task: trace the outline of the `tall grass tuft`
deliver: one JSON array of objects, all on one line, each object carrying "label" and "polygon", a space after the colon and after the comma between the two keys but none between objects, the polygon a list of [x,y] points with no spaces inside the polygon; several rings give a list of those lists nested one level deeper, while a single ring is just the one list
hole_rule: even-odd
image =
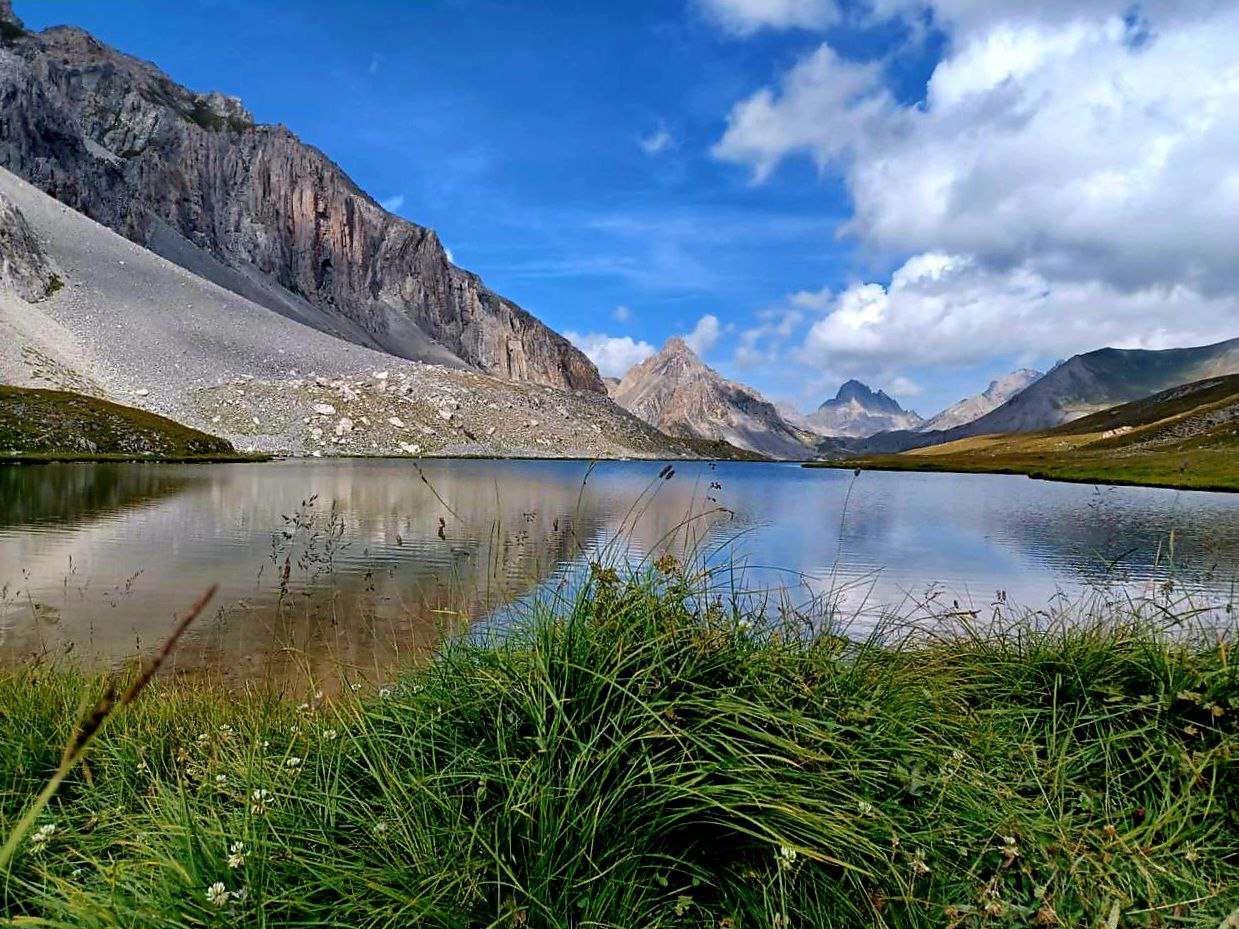
[{"label": "tall grass tuft", "polygon": [[[931,636],[891,625],[857,641],[809,616],[762,623],[741,597],[721,596],[667,558],[634,577],[601,566],[571,599],[532,605],[524,621],[447,643],[436,659],[385,688],[363,687],[335,699],[160,683],[99,736],[22,848],[0,893],[0,909],[17,925],[96,927],[719,927],[982,927],[1185,926],[1216,929],[1239,908],[1239,684],[1227,636],[1207,631],[1167,634],[1136,612],[1074,615],[1050,628],[1032,624]],[[28,669],[0,677],[0,834],[6,831],[57,764],[73,709],[94,683],[69,669]]]}]

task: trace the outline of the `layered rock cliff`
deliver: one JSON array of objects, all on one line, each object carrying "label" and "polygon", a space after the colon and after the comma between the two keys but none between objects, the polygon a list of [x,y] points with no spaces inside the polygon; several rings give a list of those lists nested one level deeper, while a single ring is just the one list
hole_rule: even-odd
[{"label": "layered rock cliff", "polygon": [[[442,362],[453,359],[504,379],[606,393],[596,368],[580,351],[521,308],[487,288],[477,276],[452,265],[435,233],[386,212],[334,163],[282,126],[257,125],[239,100],[214,93],[199,94],[183,88],[152,65],[116,51],[76,28],[56,27],[35,35],[25,31],[6,0],[0,0],[0,164],[77,210],[191,270],[268,307],[358,343],[409,359]],[[204,251],[220,265],[204,268]]]}]

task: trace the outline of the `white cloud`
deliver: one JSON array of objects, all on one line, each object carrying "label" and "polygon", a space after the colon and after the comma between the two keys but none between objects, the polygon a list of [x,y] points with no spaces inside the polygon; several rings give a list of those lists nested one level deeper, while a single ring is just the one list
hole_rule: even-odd
[{"label": "white cloud", "polygon": [[1239,312],[1230,297],[1211,298],[1182,285],[1125,292],[1102,282],[1053,282],[1031,268],[991,269],[973,258],[926,252],[912,258],[894,273],[889,284],[857,283],[836,296],[808,330],[799,357],[815,367],[830,363],[845,369],[888,370],[901,364],[950,367],[982,361],[1001,354],[1059,357],[1102,346],[1159,348],[1212,342],[1237,333]]},{"label": "white cloud", "polygon": [[722,329],[719,319],[712,314],[706,314],[699,319],[692,331],[682,336],[683,340],[695,354],[702,357],[710,351],[718,341],[722,333]]},{"label": "white cloud", "polygon": [[615,321],[621,323],[627,323],[633,318],[632,310],[626,305],[617,305],[612,314]]},{"label": "white cloud", "polygon": [[385,210],[390,213],[394,213],[402,207],[405,201],[405,197],[402,192],[379,201],[379,205]]},{"label": "white cloud", "polygon": [[775,88],[764,88],[732,107],[726,132],[712,150],[719,159],[750,165],[756,182],[763,181],[786,156],[796,153],[808,154],[823,168],[850,154],[858,143],[881,133],[895,103],[882,84],[881,66],[875,63],[857,64],[842,59],[825,43],[786,73]]},{"label": "white cloud", "polygon": [[897,398],[914,397],[923,393],[923,389],[921,385],[906,377],[898,376],[890,383],[887,393]]},{"label": "white cloud", "polygon": [[789,157],[808,157],[823,170],[842,173],[856,211],[846,228],[872,255],[911,255],[887,283],[859,283],[838,294],[802,294],[790,304],[823,313],[805,340],[806,357],[885,359],[892,364],[947,363],[1025,349],[1065,355],[1109,344],[1159,346],[1208,342],[1239,335],[1239,266],[1232,244],[1239,240],[1239,106],[1239,4],[1217,0],[1146,0],[1135,9],[1128,0],[1045,0],[1036,4],[984,0],[877,0],[878,16],[932,10],[932,21],[947,34],[946,52],[926,85],[924,102],[901,104],[889,89],[887,62],[855,63],[823,44],[792,67],[780,80],[735,104],[714,153],[722,159],[748,166],[759,183]]},{"label": "white cloud", "polygon": [[445,256],[450,263],[455,263],[454,254],[450,248],[444,247]]},{"label": "white cloud", "polygon": [[571,331],[567,331],[563,334],[592,360],[604,377],[621,377],[632,367],[654,354],[656,349],[646,341],[636,341],[630,336],[615,337],[602,333],[579,334]]},{"label": "white cloud", "polygon": [[[758,325],[741,331],[734,357],[735,363],[742,367],[752,367],[760,365],[777,363],[782,356],[785,345],[802,322],[804,315],[799,309],[768,309],[757,312]],[[793,295],[790,299],[794,305],[798,295]]]},{"label": "white cloud", "polygon": [[638,144],[645,153],[652,155],[660,153],[674,146],[676,141],[674,137],[666,127],[660,125],[659,128],[647,135],[643,136],[638,140]]},{"label": "white cloud", "polygon": [[839,11],[834,0],[698,0],[704,12],[725,30],[739,36],[746,36],[765,28],[781,29],[794,28],[819,29],[837,20]]}]

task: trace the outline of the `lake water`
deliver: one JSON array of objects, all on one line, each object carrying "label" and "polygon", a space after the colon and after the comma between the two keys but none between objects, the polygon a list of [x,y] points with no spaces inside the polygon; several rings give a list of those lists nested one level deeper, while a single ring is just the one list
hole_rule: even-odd
[{"label": "lake water", "polygon": [[[535,461],[308,460],[239,465],[81,464],[0,468],[0,660],[63,655],[114,665],[161,642],[173,618],[213,582],[222,586],[209,614],[194,626],[176,655],[178,670],[243,678],[305,670],[325,679],[344,666],[375,678],[431,647],[438,638],[529,597],[552,595],[594,559],[639,558],[691,547],[705,564],[741,566],[738,583],[750,590],[772,589],[771,602],[804,603],[823,597],[861,626],[885,609],[929,615],[958,608],[985,611],[998,599],[1038,608],[1101,590],[1112,596],[1146,597],[1170,580],[1228,623],[1239,575],[1239,495],[1047,483],[1011,476],[879,473],[808,469],[785,464],[677,462],[670,480],[659,479],[664,463]],[[719,570],[716,583],[732,583],[733,575]]]}]

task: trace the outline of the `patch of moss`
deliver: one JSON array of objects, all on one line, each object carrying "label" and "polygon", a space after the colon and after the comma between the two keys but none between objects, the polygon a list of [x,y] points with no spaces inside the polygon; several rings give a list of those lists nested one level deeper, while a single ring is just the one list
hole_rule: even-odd
[{"label": "patch of moss", "polygon": [[64,286],[64,281],[57,275],[53,274],[50,279],[45,293],[45,297],[50,297],[60,291]]},{"label": "patch of moss", "polygon": [[155,414],[92,397],[64,391],[0,386],[0,460],[45,460],[130,458],[191,460],[238,457],[235,448],[226,440],[200,431]]}]

